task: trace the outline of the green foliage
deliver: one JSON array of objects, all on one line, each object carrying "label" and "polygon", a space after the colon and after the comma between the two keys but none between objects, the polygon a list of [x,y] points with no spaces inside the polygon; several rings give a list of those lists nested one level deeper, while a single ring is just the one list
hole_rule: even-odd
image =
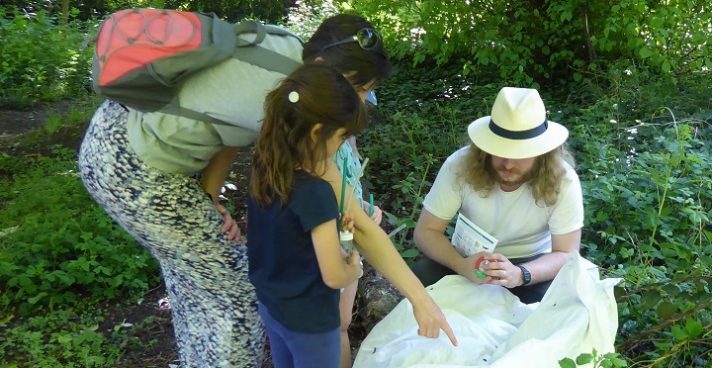
[{"label": "green foliage", "polygon": [[[98,315],[86,311],[79,317],[73,309],[61,309],[45,316],[39,316],[28,318],[24,324],[8,328],[3,332],[4,337],[0,342],[0,367],[21,367],[25,366],[40,367],[108,367],[115,366],[115,362],[120,355],[120,345],[113,343],[98,329],[102,319]],[[0,323],[1,329],[4,323]]]},{"label": "green foliage", "polygon": [[627,362],[621,358],[618,353],[608,353],[601,355],[599,355],[595,348],[591,353],[582,353],[574,360],[570,358],[565,358],[560,360],[559,363],[560,368],[572,368],[589,365],[593,368],[617,368],[628,367]]},{"label": "green foliage", "polygon": [[[604,97],[590,89],[574,96],[585,104],[583,108],[565,107],[555,113],[553,119],[573,123],[571,144],[579,163],[578,170],[583,182],[586,219],[582,243],[587,256],[607,269],[606,274],[624,279],[618,292],[620,325],[618,351],[636,363],[646,366],[682,367],[701,366],[710,359],[706,346],[712,321],[709,298],[712,262],[712,234],[709,230],[712,204],[712,184],[709,143],[712,106],[709,97],[708,75],[695,73],[673,80],[667,77],[660,78],[634,68],[619,72],[612,67],[608,75],[611,88]],[[663,106],[675,106],[674,114],[685,116],[681,121],[674,116],[672,110]]]},{"label": "green foliage", "polygon": [[45,11],[54,16],[61,18],[65,18],[63,6],[65,2],[70,7],[69,11],[76,13],[77,19],[88,20],[95,18],[102,18],[109,14],[119,10],[130,8],[156,8],[179,9],[195,11],[213,12],[234,21],[250,16],[265,20],[276,21],[282,18],[285,10],[283,1],[274,0],[252,0],[236,1],[214,0],[89,0],[78,1],[58,0],[47,0],[43,1],[33,0],[28,1],[20,0],[4,0],[5,6],[14,6],[30,13]]},{"label": "green foliage", "polygon": [[56,20],[43,11],[32,14],[25,14],[17,10],[6,10],[0,6],[0,12],[3,16],[0,20],[0,106],[25,107],[39,101],[56,100],[81,93],[85,95],[89,84],[89,71],[91,59],[91,51],[88,45],[89,40],[85,30],[86,25],[78,22],[73,22],[68,25],[57,25]]},{"label": "green foliage", "polygon": [[158,274],[156,264],[147,252],[137,246],[130,236],[115,225],[87,194],[78,176],[73,152],[62,148],[54,150],[58,158],[0,156],[0,201],[3,205],[0,214],[0,284],[4,285],[0,295],[0,310],[5,315],[14,311],[24,316],[39,310],[52,309],[57,305],[72,306],[83,300],[95,301],[115,298],[147,289],[148,285],[156,283]]},{"label": "green foliage", "polygon": [[282,22],[286,14],[285,3],[283,0],[245,0],[241,1],[221,0],[166,0],[163,7],[171,9],[177,9],[191,11],[212,12],[225,19],[234,22],[247,18],[252,18],[261,20],[270,23],[278,23]]},{"label": "green foliage", "polygon": [[157,343],[155,339],[146,339],[146,335],[150,335],[149,331],[162,328],[160,319],[150,315],[138,323],[126,323],[111,319],[117,312],[112,309],[97,308],[93,303],[82,303],[73,308],[62,308],[52,312],[10,322],[0,320],[0,327],[3,331],[3,338],[0,342],[0,367],[6,368],[15,367],[115,367],[120,366],[122,356],[128,351],[150,347]]},{"label": "green foliage", "polygon": [[324,19],[330,16],[337,14],[343,10],[334,0],[308,0],[304,1],[299,1],[297,6],[291,8],[287,16],[287,27],[293,32],[304,40],[308,40]]},{"label": "green foliage", "polygon": [[[84,126],[89,122],[97,106],[100,102],[100,98],[97,96],[88,96],[88,98],[71,101],[71,104],[65,112],[53,111],[49,111],[45,120],[44,127],[45,132],[50,136],[60,131],[64,128],[75,126]],[[28,134],[27,137],[28,137],[34,134]]]},{"label": "green foliage", "polygon": [[377,24],[383,33],[388,47],[396,58],[411,57],[415,65],[431,58],[441,65],[454,61],[464,67],[464,71],[497,76],[502,79],[525,84],[552,82],[573,77],[577,81],[614,61],[622,59],[635,59],[639,66],[649,67],[657,72],[682,74],[712,68],[712,54],[706,45],[712,18],[706,0],[689,1],[643,2],[632,0],[617,1],[612,7],[610,1],[596,0],[538,1],[519,0],[501,3],[450,0],[446,1],[424,0],[413,2],[405,2],[394,0],[360,0],[348,2],[352,8]]},{"label": "green foliage", "polygon": [[[622,344],[618,348],[624,352],[652,345],[658,348],[642,352],[641,356],[668,367],[689,367],[705,349],[707,337],[702,333],[702,326],[712,327],[709,296],[712,261],[712,233],[709,229],[712,204],[712,160],[707,143],[697,138],[709,136],[710,128],[702,121],[694,119],[683,124],[673,122],[661,125],[640,123],[631,127],[620,127],[617,122],[611,125],[620,139],[607,142],[594,138],[600,136],[581,125],[579,134],[590,137],[583,147],[584,196],[587,219],[584,247],[598,263],[609,267],[610,274],[624,278],[619,305]],[[611,204],[615,205],[616,211],[611,211]]]}]

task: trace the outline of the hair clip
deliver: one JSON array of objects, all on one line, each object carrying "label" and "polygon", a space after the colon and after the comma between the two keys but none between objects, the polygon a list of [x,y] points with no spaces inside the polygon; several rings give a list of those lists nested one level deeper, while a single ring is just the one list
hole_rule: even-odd
[{"label": "hair clip", "polygon": [[298,92],[296,91],[292,91],[288,94],[288,98],[290,102],[294,103],[298,102],[300,97]]}]

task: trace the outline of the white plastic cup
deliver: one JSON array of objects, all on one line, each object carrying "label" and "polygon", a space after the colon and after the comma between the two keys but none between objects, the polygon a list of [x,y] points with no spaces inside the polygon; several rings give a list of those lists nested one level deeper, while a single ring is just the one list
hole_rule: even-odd
[{"label": "white plastic cup", "polygon": [[342,248],[345,252],[347,257],[350,257],[352,252],[354,251],[354,246],[353,242],[354,236],[352,232],[348,231],[340,231],[339,234],[339,238],[340,244]]}]

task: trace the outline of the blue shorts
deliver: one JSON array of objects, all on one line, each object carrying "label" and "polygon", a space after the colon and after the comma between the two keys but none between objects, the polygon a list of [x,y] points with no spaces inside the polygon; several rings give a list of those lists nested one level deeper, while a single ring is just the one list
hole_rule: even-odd
[{"label": "blue shorts", "polygon": [[290,330],[285,327],[279,322],[273,319],[264,305],[258,303],[258,312],[267,330],[273,363],[275,368],[311,368],[315,367],[326,368],[338,368],[340,364],[340,333],[338,328],[322,333],[308,333]]}]

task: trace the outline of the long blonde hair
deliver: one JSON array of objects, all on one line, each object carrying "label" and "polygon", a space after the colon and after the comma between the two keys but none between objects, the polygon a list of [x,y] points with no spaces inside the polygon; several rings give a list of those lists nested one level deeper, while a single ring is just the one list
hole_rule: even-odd
[{"label": "long blonde hair", "polygon": [[[290,75],[275,89],[267,95],[265,102],[265,115],[262,127],[255,146],[249,190],[250,194],[259,205],[266,206],[278,198],[285,204],[292,189],[294,172],[297,167],[312,170],[319,161],[326,158],[326,141],[340,128],[345,128],[348,134],[357,134],[367,126],[367,116],[361,100],[351,84],[336,70],[326,65],[308,64],[299,68]],[[310,135],[312,128],[318,123],[322,124],[317,141],[313,143]]]},{"label": "long blonde hair", "polygon": [[[536,157],[535,162],[527,178],[527,183],[531,188],[533,196],[538,204],[542,202],[547,206],[553,206],[556,202],[561,185],[566,172],[565,163],[567,163],[574,169],[576,161],[563,144],[562,145],[547,153]],[[488,196],[498,183],[497,176],[491,162],[491,155],[481,150],[474,143],[470,143],[461,172],[461,177],[476,190],[484,196]]]}]

